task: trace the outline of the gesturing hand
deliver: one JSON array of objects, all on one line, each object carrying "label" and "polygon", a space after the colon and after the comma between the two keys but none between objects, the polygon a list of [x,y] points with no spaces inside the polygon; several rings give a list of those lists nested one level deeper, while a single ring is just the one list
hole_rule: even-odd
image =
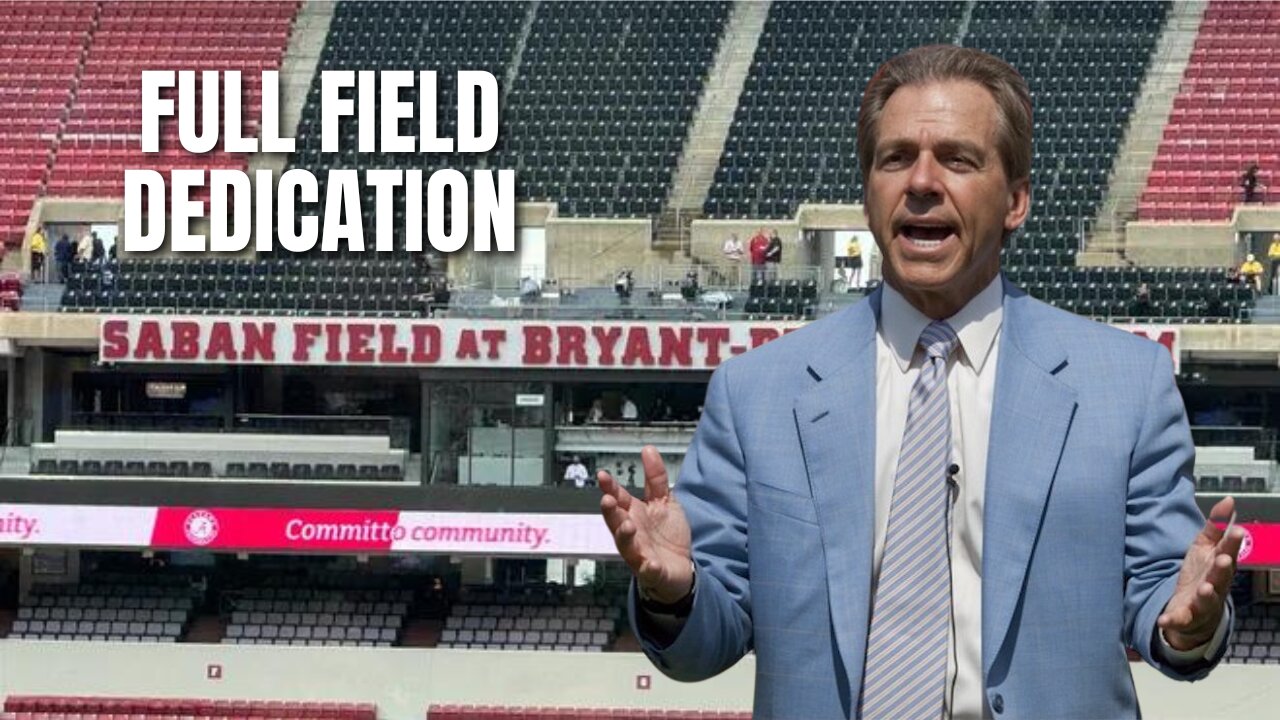
[{"label": "gesturing hand", "polygon": [[1187,551],[1173,594],[1156,622],[1172,648],[1179,650],[1188,650],[1208,642],[1218,627],[1229,591],[1244,533],[1242,528],[1232,528],[1229,536],[1215,524],[1214,518],[1225,520],[1234,513],[1234,498],[1227,497],[1217,503],[1210,512],[1208,520]]},{"label": "gesturing hand", "polygon": [[657,602],[671,604],[678,602],[690,591],[693,581],[691,561],[691,534],[688,522],[680,505],[670,493],[666,471],[660,455],[653,446],[645,446],[641,452],[645,479],[645,497],[643,501],[633,496],[605,471],[598,472],[598,481],[603,494],[600,505],[602,514],[618,549],[647,595]]}]

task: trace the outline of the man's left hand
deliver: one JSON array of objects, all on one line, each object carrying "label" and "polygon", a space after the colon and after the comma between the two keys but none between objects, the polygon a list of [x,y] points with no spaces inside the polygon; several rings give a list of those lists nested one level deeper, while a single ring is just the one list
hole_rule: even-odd
[{"label": "man's left hand", "polygon": [[1190,650],[1204,644],[1212,638],[1220,623],[1236,566],[1236,560],[1244,535],[1243,528],[1232,528],[1228,537],[1224,528],[1219,528],[1214,518],[1228,519],[1234,513],[1234,498],[1227,497],[1217,503],[1210,512],[1205,525],[1192,543],[1185,556],[1174,593],[1156,622],[1172,649],[1181,651]]}]

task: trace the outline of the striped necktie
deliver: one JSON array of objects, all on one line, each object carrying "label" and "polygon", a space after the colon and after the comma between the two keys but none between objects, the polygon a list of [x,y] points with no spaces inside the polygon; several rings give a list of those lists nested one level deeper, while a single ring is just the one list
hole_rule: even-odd
[{"label": "striped necktie", "polygon": [[938,321],[925,328],[918,342],[927,356],[911,392],[906,427],[902,441],[880,574],[872,608],[859,716],[865,720],[907,720],[940,718],[943,708],[950,626],[950,572],[947,548],[947,468],[950,451],[950,413],[946,381],[947,359],[960,341],[948,323]]}]

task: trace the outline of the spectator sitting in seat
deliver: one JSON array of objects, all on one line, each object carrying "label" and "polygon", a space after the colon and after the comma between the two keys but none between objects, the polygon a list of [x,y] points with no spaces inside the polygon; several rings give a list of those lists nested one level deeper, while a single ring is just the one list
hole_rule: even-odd
[{"label": "spectator sitting in seat", "polygon": [[1264,270],[1262,264],[1256,259],[1254,254],[1250,253],[1246,256],[1245,262],[1239,268],[1240,274],[1244,282],[1252,286],[1256,291],[1261,292],[1262,286],[1262,277]]},{"label": "spectator sitting in seat", "polygon": [[572,459],[571,463],[567,465],[564,475],[564,481],[566,485],[571,484],[577,488],[583,488],[587,486],[589,477],[588,470],[582,462],[579,456],[575,455]]},{"label": "spectator sitting in seat", "polygon": [[1136,290],[1135,294],[1130,306],[1130,314],[1135,317],[1149,317],[1152,313],[1152,309],[1149,285],[1145,282],[1140,284]]},{"label": "spectator sitting in seat", "polygon": [[1245,171],[1242,175],[1239,184],[1243,192],[1243,203],[1253,203],[1261,201],[1261,190],[1265,190],[1265,186],[1261,183],[1258,176],[1259,166],[1257,163],[1252,163]]},{"label": "spectator sitting in seat", "polygon": [[638,408],[635,403],[627,396],[623,394],[621,406],[621,419],[624,421],[634,422],[639,420]]}]

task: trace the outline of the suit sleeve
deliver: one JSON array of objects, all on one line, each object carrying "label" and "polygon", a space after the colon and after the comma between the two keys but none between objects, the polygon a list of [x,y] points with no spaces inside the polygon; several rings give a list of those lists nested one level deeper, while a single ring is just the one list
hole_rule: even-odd
[{"label": "suit sleeve", "polygon": [[689,520],[698,580],[690,613],[673,637],[639,615],[638,598],[633,580],[629,603],[632,627],[647,656],[663,673],[676,680],[693,682],[711,677],[734,665],[751,647],[752,638],[747,553],[747,494],[744,456],[732,417],[727,366],[713,373],[697,430],[687,453],[674,491]]},{"label": "suit sleeve", "polygon": [[1173,679],[1194,680],[1204,678],[1224,655],[1230,633],[1209,655],[1199,662],[1174,664],[1158,649],[1156,621],[1173,593],[1185,553],[1205,521],[1195,502],[1192,474],[1194,447],[1180,394],[1177,389],[1168,351],[1155,347],[1147,403],[1131,459],[1126,514],[1125,573],[1125,630],[1127,642],[1151,665]]}]

